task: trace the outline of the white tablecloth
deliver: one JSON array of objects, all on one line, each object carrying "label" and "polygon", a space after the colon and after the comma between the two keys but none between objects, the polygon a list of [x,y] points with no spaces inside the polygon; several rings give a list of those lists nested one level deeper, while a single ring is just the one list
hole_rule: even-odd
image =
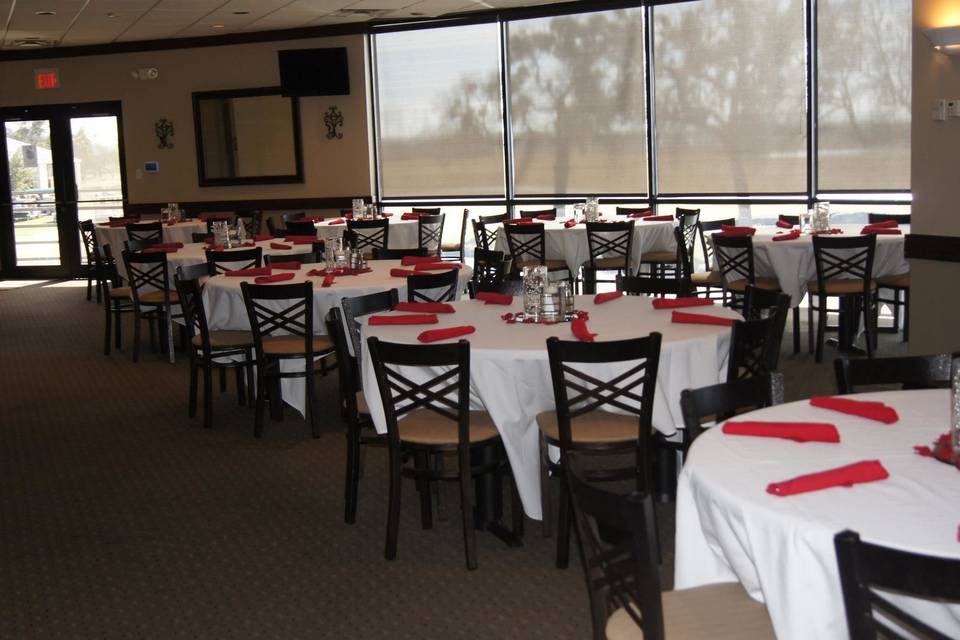
[{"label": "white tablecloth", "polygon": [[[778,279],[783,292],[791,296],[791,306],[798,306],[806,291],[807,282],[817,279],[813,251],[812,236],[804,235],[795,240],[783,241],[773,241],[774,234],[784,231],[776,227],[759,228],[753,239],[756,277],[774,277]],[[873,269],[873,277],[903,274],[909,272],[909,265],[904,254],[904,235],[877,235]],[[864,225],[840,225],[844,235],[834,237],[857,236]],[[900,226],[902,234],[909,233],[909,226]]]},{"label": "white tablecloth", "polygon": [[[186,222],[180,222],[174,225],[162,224],[162,231],[163,242],[173,242],[192,243],[192,234],[206,232],[206,222],[197,220]],[[97,224],[95,228],[98,242],[101,246],[105,244],[110,244],[113,256],[120,261],[120,255],[124,248],[123,242],[129,238],[125,227],[111,227],[105,224]]]},{"label": "white tablecloth", "polygon": [[[544,221],[545,239],[545,259],[563,259],[572,273],[576,274],[584,263],[589,261],[589,250],[585,224],[579,224],[570,228],[564,227],[563,221]],[[662,221],[646,222],[637,218],[635,222],[631,261],[631,270],[635,272],[643,253],[653,251],[674,251],[676,247],[674,233],[675,221]],[[509,249],[505,232],[501,224],[497,234],[496,249],[509,253]],[[605,220],[609,222],[630,220],[627,217],[619,220]]]},{"label": "white tablecloth", "polygon": [[[413,249],[419,247],[418,220],[402,220],[399,215],[394,215],[388,218],[389,226],[388,249]],[[347,228],[347,224],[331,225],[329,223],[337,218],[331,218],[315,224],[318,237],[325,241],[331,238],[339,238]]]},{"label": "white tablecloth", "polygon": [[[677,500],[675,587],[681,589],[710,583],[740,581],[753,598],[766,602],[778,639],[841,638],[848,637],[833,540],[835,534],[847,528],[858,532],[864,541],[929,555],[960,558],[957,530],[960,514],[960,470],[913,453],[913,445],[930,444],[948,428],[948,390],[925,390],[861,394],[854,397],[884,401],[898,410],[900,421],[889,425],[810,406],[807,400],[747,413],[742,419],[834,422],[840,432],[841,444],[798,443],[787,440],[726,435],[712,428],[695,442],[680,476]],[[784,497],[767,494],[765,488],[770,483],[867,459],[879,459],[891,475],[887,480]],[[914,613],[952,637],[960,637],[960,608],[912,601],[907,605]]]},{"label": "white tablecloth", "polygon": [[[397,288],[401,302],[406,300],[406,278],[390,277],[390,269],[400,267],[400,262],[395,260],[370,260],[369,265],[374,271],[356,276],[339,276],[331,287],[321,287],[322,277],[307,277],[306,272],[324,265],[303,265],[294,278],[281,284],[303,282],[309,279],[314,283],[313,310],[314,334],[326,335],[325,316],[332,307],[340,308],[341,298],[353,297]],[[251,279],[219,275],[209,278],[204,286],[203,296],[209,327],[213,330],[249,330],[250,326],[243,300],[240,283]],[[305,397],[304,384],[301,379],[284,379],[281,384],[283,400],[304,414],[305,409]],[[282,371],[302,371],[301,361],[281,361]],[[462,290],[472,275],[472,269],[464,267],[459,272],[459,285]],[[284,301],[278,301],[277,308],[285,306]]]},{"label": "white tablecloth", "polygon": [[[204,243],[190,243],[175,252],[167,254],[169,276],[171,289],[173,285],[173,277],[176,272],[177,267],[194,265],[203,263],[207,260],[205,248],[210,245]],[[279,240],[255,242],[255,246],[261,247],[263,256],[272,255],[295,255],[312,251],[312,246],[307,244],[288,245],[291,249],[276,249],[269,246],[274,243],[283,243]],[[237,251],[246,250],[251,247],[236,247],[225,251]],[[237,267],[243,266],[238,263]]]},{"label": "white tablecloth", "polygon": [[[390,342],[415,342],[418,334],[425,329],[472,324],[477,331],[467,337],[471,344],[471,407],[488,411],[503,439],[527,516],[541,518],[539,474],[539,443],[536,415],[555,407],[545,342],[551,336],[573,340],[569,324],[541,325],[506,324],[501,319],[502,314],[521,307],[518,298],[512,306],[486,305],[477,301],[462,301],[456,304],[457,314],[439,314],[440,325],[422,326],[363,326],[363,339],[373,335]],[[653,414],[654,427],[670,435],[683,425],[678,398],[682,389],[716,384],[725,376],[731,329],[713,325],[672,324],[670,310],[652,310],[650,299],[643,297],[628,297],[596,306],[590,296],[576,296],[576,306],[590,313],[589,328],[599,334],[596,340],[618,340],[644,336],[655,330],[663,334]],[[366,398],[376,428],[383,434],[387,429],[369,355],[363,348],[361,368]],[[626,369],[621,365],[590,368],[590,374],[606,380]],[[696,311],[728,317],[739,317],[733,311],[719,307]],[[411,379],[428,379],[424,372],[416,372]]]}]

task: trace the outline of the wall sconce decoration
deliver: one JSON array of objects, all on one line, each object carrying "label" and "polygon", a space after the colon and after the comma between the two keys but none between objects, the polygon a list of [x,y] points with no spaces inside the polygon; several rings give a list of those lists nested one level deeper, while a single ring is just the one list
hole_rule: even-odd
[{"label": "wall sconce decoration", "polygon": [[960,26],[949,26],[951,27],[932,28],[924,31],[925,36],[929,39],[935,50],[950,55],[960,55]]},{"label": "wall sconce decoration", "polygon": [[344,125],[344,116],[338,109],[336,106],[331,106],[325,114],[324,117],[324,123],[328,131],[326,135],[326,139],[343,139],[343,133],[336,130]]},{"label": "wall sconce decoration", "polygon": [[162,118],[155,123],[155,134],[159,140],[158,149],[174,149],[174,144],[168,139],[174,136],[174,127],[172,122],[165,118]]}]

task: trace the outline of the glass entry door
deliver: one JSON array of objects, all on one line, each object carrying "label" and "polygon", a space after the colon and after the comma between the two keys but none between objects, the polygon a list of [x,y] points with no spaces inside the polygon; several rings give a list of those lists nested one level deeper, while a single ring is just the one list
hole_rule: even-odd
[{"label": "glass entry door", "polygon": [[119,103],[104,105],[74,105],[0,109],[3,135],[0,146],[0,266],[4,277],[56,278],[78,276],[86,259],[81,248],[78,226],[80,220],[106,221],[111,216],[122,216],[125,197]]}]

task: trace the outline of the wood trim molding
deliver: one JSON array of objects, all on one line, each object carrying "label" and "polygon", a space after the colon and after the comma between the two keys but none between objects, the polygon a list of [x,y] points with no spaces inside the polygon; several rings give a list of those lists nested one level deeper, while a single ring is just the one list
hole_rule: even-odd
[{"label": "wood trim molding", "polygon": [[[305,198],[242,200],[224,200],[179,202],[180,208],[189,215],[195,215],[208,212],[231,212],[288,210],[346,209],[352,206],[352,195],[343,197]],[[130,216],[157,214],[167,203],[126,203],[124,207],[125,215]],[[364,197],[366,203],[373,202],[369,195]]]},{"label": "wood trim molding", "polygon": [[910,233],[905,238],[905,255],[907,259],[916,259],[949,262],[960,262],[960,236],[928,235]]}]

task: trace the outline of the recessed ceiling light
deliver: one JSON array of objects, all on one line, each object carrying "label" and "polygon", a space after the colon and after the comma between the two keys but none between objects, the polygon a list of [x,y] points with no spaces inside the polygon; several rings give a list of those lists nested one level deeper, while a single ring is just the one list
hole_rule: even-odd
[{"label": "recessed ceiling light", "polygon": [[28,38],[18,39],[13,42],[14,46],[22,48],[34,48],[55,46],[56,42],[52,40],[49,40],[36,37],[26,37]]},{"label": "recessed ceiling light", "polygon": [[210,27],[214,29],[221,29],[225,28],[225,25],[223,24],[211,24]]},{"label": "recessed ceiling light", "polygon": [[249,11],[243,10],[241,11],[235,11],[231,13],[234,15],[247,15],[251,12]]},{"label": "recessed ceiling light", "polygon": [[35,11],[35,15],[40,16],[54,16],[56,15],[56,11],[43,10],[39,11]]},{"label": "recessed ceiling light", "polygon": [[106,13],[106,17],[111,19],[116,18],[120,15],[119,14],[110,12],[112,13]]},{"label": "recessed ceiling light", "polygon": [[423,16],[426,15],[420,12],[411,12],[410,15],[413,16]]}]

